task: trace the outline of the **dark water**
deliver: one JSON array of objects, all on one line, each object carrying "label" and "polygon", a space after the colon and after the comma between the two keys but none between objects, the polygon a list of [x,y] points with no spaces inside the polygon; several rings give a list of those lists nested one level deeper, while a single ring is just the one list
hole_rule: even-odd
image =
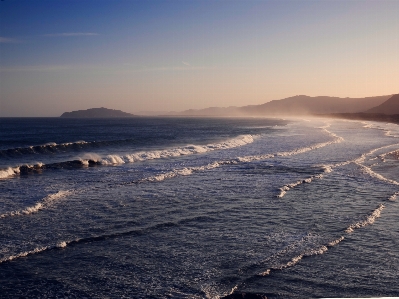
[{"label": "dark water", "polygon": [[399,190],[399,126],[390,124],[353,122],[333,120],[222,119],[176,118],[98,119],[86,120],[49,118],[45,119],[0,119],[0,298],[219,298],[232,294],[263,294],[280,298],[398,296],[399,250],[398,206]]}]

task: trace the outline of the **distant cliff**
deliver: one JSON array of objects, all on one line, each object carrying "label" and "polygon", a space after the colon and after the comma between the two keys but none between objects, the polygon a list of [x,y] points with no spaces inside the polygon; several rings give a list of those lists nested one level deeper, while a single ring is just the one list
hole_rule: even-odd
[{"label": "distant cliff", "polygon": [[100,107],[102,108],[93,108],[85,110],[81,110],[69,112],[65,112],[59,117],[66,118],[120,118],[131,117],[135,117],[135,115],[118,110],[103,108],[105,107]]}]

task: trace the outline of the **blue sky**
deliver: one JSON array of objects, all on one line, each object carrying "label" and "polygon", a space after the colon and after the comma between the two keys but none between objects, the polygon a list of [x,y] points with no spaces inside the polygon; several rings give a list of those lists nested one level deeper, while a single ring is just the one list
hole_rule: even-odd
[{"label": "blue sky", "polygon": [[141,111],[164,111],[221,106],[258,104],[298,94],[360,97],[398,93],[399,59],[399,1],[265,1],[171,1],[63,0],[41,1],[4,0],[0,2],[0,79],[1,89],[0,116],[57,116],[66,111],[102,106],[134,113]]}]

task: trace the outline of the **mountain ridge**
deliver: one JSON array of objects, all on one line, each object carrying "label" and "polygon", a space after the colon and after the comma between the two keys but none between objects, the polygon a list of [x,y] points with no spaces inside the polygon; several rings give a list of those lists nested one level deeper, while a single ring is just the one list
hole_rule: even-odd
[{"label": "mountain ridge", "polygon": [[359,98],[344,98],[324,96],[311,97],[304,95],[298,95],[279,100],[275,100],[259,105],[250,105],[238,107],[234,106],[226,107],[211,107],[203,109],[191,109],[180,112],[174,115],[189,116],[274,116],[294,116],[320,114],[343,113],[359,113],[377,106],[389,99],[393,95]]}]

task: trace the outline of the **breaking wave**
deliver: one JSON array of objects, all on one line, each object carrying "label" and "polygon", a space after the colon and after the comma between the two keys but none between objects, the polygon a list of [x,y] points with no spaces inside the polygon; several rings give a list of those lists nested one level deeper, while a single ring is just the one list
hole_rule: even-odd
[{"label": "breaking wave", "polygon": [[173,149],[151,151],[147,152],[145,151],[126,155],[122,156],[114,155],[109,155],[98,162],[105,165],[114,164],[131,163],[139,161],[143,161],[155,159],[168,158],[194,154],[203,153],[216,150],[224,150],[233,148],[245,145],[254,142],[254,136],[250,135],[241,135],[237,137],[220,143],[204,145],[188,145],[184,147],[172,148]]},{"label": "breaking wave", "polygon": [[0,215],[0,218],[6,218],[14,216],[18,216],[27,215],[38,212],[39,211],[47,208],[51,206],[55,201],[65,197],[73,193],[72,191],[59,191],[59,192],[52,194],[49,195],[38,201],[35,205],[19,210],[8,212]]},{"label": "breaking wave", "polygon": [[[242,135],[223,142],[205,145],[189,145],[182,147],[173,148],[164,150],[146,151],[139,152],[122,156],[116,155],[108,155],[104,158],[94,154],[85,154],[82,159],[46,164],[40,163],[32,165],[26,165],[0,170],[0,178],[5,178],[19,174],[25,174],[39,172],[45,169],[74,168],[101,165],[112,165],[157,159],[163,159],[176,157],[195,154],[218,150],[225,150],[245,145],[254,142],[254,136],[250,135]],[[84,158],[88,156],[90,158]]]},{"label": "breaking wave", "polygon": [[382,211],[385,207],[383,204],[380,204],[378,208],[376,209],[362,221],[360,221],[350,225],[345,231],[347,233],[351,233],[356,229],[372,224],[375,222],[376,218],[379,218]]},{"label": "breaking wave", "polygon": [[8,167],[8,168],[0,170],[0,179],[3,179],[8,177],[13,176],[20,173],[20,167],[13,167],[15,168]]},{"label": "breaking wave", "polygon": [[386,178],[383,176],[375,172],[369,167],[363,165],[359,163],[356,163],[363,171],[366,174],[381,181],[383,181],[387,183],[395,185],[399,185],[399,182]]},{"label": "breaking wave", "polygon": [[397,192],[393,194],[389,199],[391,201],[395,201],[398,196],[399,196],[399,192]]},{"label": "breaking wave", "polygon": [[323,177],[325,173],[330,173],[332,170],[331,166],[324,166],[323,164],[324,172],[320,174],[313,175],[305,179],[299,180],[293,183],[287,184],[280,188],[279,189],[280,193],[276,196],[279,198],[282,198],[289,190],[299,185],[306,183],[311,183],[313,180],[322,178]]},{"label": "breaking wave", "polygon": [[60,151],[64,151],[70,149],[74,150],[86,147],[89,145],[101,143],[102,142],[88,142],[81,140],[82,141],[70,142],[58,144],[54,142],[50,142],[43,145],[40,145],[25,147],[8,149],[4,150],[0,150],[0,156],[7,157],[12,157],[24,155],[35,154],[45,154],[54,153]]},{"label": "breaking wave", "polygon": [[35,254],[43,252],[49,250],[56,249],[60,249],[65,247],[72,242],[62,241],[52,246],[46,246],[38,247],[32,250],[26,251],[13,255],[1,258],[0,260],[0,264],[4,262],[11,261],[22,257],[26,257],[26,256]]},{"label": "breaking wave", "polygon": [[130,230],[101,235],[84,237],[82,238],[77,238],[73,240],[66,240],[60,241],[53,245],[41,246],[34,249],[11,255],[0,258],[0,264],[4,262],[10,261],[18,258],[43,252],[44,251],[56,249],[61,249],[71,245],[73,245],[85,243],[89,243],[95,241],[102,241],[107,239],[112,238],[129,235],[141,235],[148,231],[177,226],[191,221],[195,221],[209,219],[214,219],[208,215],[201,215],[199,216],[189,217],[175,221],[171,221],[155,224],[149,227]]}]

